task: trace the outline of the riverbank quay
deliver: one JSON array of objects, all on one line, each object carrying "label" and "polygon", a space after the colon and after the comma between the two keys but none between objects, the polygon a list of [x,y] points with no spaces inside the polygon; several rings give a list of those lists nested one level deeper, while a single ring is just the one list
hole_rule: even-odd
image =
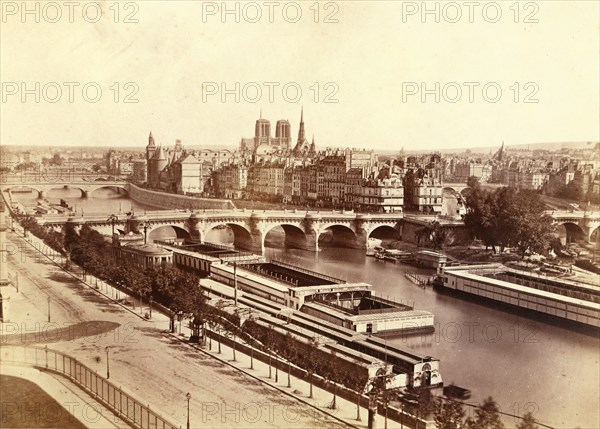
[{"label": "riverbank quay", "polygon": [[[264,385],[248,381],[243,375],[225,368],[207,356],[187,351],[188,346],[174,340],[166,331],[169,325],[169,317],[154,311],[150,321],[102,296],[94,287],[95,279],[88,275],[86,284],[65,273],[61,268],[36,250],[36,244],[26,243],[19,255],[9,255],[9,266],[19,274],[20,292],[24,295],[23,308],[14,313],[24,316],[14,317],[11,325],[3,324],[2,341],[29,341],[21,336],[25,330],[32,332],[36,344],[51,344],[60,350],[74,355],[92,369],[103,372],[109,358],[111,379],[120,380],[149,404],[158,404],[155,408],[181,423],[185,422],[185,395],[189,391],[192,396],[190,412],[192,423],[213,420],[214,427],[311,427],[323,425],[328,419],[324,413],[332,400],[332,393],[314,387],[319,412],[269,390],[264,390]],[[338,398],[335,416],[343,412],[349,424],[366,428],[367,409],[361,407],[362,423],[356,420],[356,404]],[[74,327],[62,333],[62,339],[54,330],[65,324],[71,326],[86,322],[118,323],[116,328],[106,331],[89,327],[80,334],[64,335],[79,331]],[[261,409],[272,410],[271,417],[265,412],[261,421],[244,421],[243,409],[249,414],[256,403],[264,404]],[[9,239],[18,249],[23,242],[22,234],[9,233]],[[190,330],[183,322],[180,329],[184,339],[189,338]],[[50,316],[52,322],[47,322],[46,306],[48,295],[51,299]],[[217,412],[208,417],[212,404],[218,404]],[[383,427],[382,417],[378,416],[377,427]],[[263,378],[268,376],[268,368],[264,365]],[[308,389],[302,389],[300,396],[307,396]],[[389,420],[389,427],[401,427]],[[287,386],[284,376],[278,381]],[[127,297],[121,294],[120,299],[127,301]],[[237,351],[238,359],[244,354]],[[292,373],[292,386],[296,385]]]}]

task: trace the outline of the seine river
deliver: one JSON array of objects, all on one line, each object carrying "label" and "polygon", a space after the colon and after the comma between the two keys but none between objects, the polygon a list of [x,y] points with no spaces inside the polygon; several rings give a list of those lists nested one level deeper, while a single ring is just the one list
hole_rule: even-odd
[{"label": "seine river", "polygon": [[[266,257],[282,259],[301,266],[356,282],[361,281],[372,284],[377,294],[410,304],[419,309],[433,311],[436,319],[436,333],[407,338],[393,337],[388,338],[389,343],[406,346],[440,359],[443,379],[446,384],[453,382],[472,391],[471,403],[478,403],[491,394],[505,413],[521,415],[530,410],[540,422],[556,428],[600,428],[598,387],[600,383],[600,340],[593,337],[478,304],[437,293],[430,288],[423,289],[410,282],[404,275],[406,269],[416,270],[404,265],[383,262],[366,256],[363,251],[343,248],[323,248],[319,253],[283,248],[277,243],[278,237],[269,237]],[[48,199],[53,203],[62,198],[79,211],[114,213],[150,209],[108,189],[97,190],[90,199],[80,199],[78,191],[59,189],[50,192]],[[233,239],[228,230],[213,230],[206,240],[229,242]],[[34,194],[14,194],[13,198],[28,205],[36,205]],[[150,238],[170,235],[168,228],[151,233]],[[508,428],[515,427],[516,419],[505,416],[504,421]]]}]

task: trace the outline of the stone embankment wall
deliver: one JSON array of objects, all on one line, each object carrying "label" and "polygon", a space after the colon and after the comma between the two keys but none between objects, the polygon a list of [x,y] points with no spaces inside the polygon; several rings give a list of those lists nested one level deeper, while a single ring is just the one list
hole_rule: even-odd
[{"label": "stone embankment wall", "polygon": [[137,186],[132,184],[128,184],[129,195],[134,201],[145,204],[154,206],[159,208],[172,209],[219,209],[234,209],[235,205],[230,200],[192,197],[181,195],[149,190]]}]

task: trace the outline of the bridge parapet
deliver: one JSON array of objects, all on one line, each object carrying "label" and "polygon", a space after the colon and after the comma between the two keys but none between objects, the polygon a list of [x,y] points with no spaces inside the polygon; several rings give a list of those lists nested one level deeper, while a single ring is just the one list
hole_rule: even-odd
[{"label": "bridge parapet", "polygon": [[[227,211],[219,210],[187,211],[183,210],[153,211],[146,211],[142,214],[117,215],[115,219],[111,219],[111,214],[103,213],[91,213],[77,218],[78,222],[85,223],[105,231],[116,225],[125,225],[125,231],[136,228],[129,224],[133,218],[140,219],[152,228],[163,226],[171,226],[184,230],[193,238],[203,241],[212,229],[222,226],[233,228],[236,246],[264,255],[265,237],[273,228],[282,227],[286,234],[286,243],[291,246],[317,251],[319,238],[327,230],[333,230],[334,244],[357,248],[365,248],[370,234],[376,227],[387,226],[400,231],[400,223],[403,217],[402,213],[392,214],[364,214],[351,211],[277,211],[273,210],[253,211],[236,209]],[[62,215],[45,215],[38,218],[39,223],[53,227],[57,227],[66,223],[69,217]]]},{"label": "bridge parapet", "polygon": [[66,188],[73,189],[79,189],[83,198],[86,198],[90,196],[92,192],[102,188],[116,188],[129,192],[129,184],[125,181],[82,181],[54,182],[25,182],[23,181],[15,183],[7,182],[0,182],[0,188],[4,192],[9,192],[13,189],[19,189],[28,188],[38,192],[38,198],[47,198],[49,191],[56,189]]}]

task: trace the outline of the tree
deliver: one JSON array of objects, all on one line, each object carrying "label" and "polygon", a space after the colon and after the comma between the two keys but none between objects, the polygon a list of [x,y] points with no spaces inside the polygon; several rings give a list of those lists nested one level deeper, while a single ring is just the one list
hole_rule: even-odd
[{"label": "tree", "polygon": [[533,415],[531,412],[527,412],[523,417],[521,421],[516,425],[516,429],[539,429],[539,427],[536,423],[536,421],[533,417]]},{"label": "tree", "polygon": [[579,201],[582,199],[582,192],[576,181],[572,181],[565,185],[557,192],[557,196],[568,200]]},{"label": "tree", "polygon": [[426,388],[410,388],[407,389],[417,396],[417,415],[424,418],[435,412],[437,408],[437,404],[433,395],[430,389]]},{"label": "tree", "polygon": [[51,159],[50,162],[51,165],[55,165],[59,166],[63,164],[64,158],[61,157],[59,153],[55,153]]},{"label": "tree", "polygon": [[288,332],[285,339],[285,354],[288,361],[288,372],[287,376],[288,386],[286,387],[291,387],[291,366],[292,360],[295,360],[297,351],[296,341],[292,337],[290,333]]},{"label": "tree", "polygon": [[318,341],[314,337],[309,340],[307,352],[298,354],[303,358],[301,365],[305,368],[308,373],[309,377],[309,398],[313,399],[313,377],[314,373],[318,366],[317,359],[317,355]]},{"label": "tree", "polygon": [[[355,375],[350,378],[351,388],[356,392],[357,396],[356,407],[357,415],[356,420],[361,422],[360,409],[360,402],[362,395],[366,388],[369,380],[369,375],[367,370],[362,370],[364,371],[360,371]],[[357,369],[361,363],[356,362]]]},{"label": "tree", "polygon": [[517,203],[520,210],[516,225],[517,233],[515,244],[523,257],[527,251],[532,251],[538,253],[545,253],[549,247],[551,239],[551,234],[554,230],[552,217],[544,213],[545,206],[539,195],[531,192],[521,191],[517,196]]},{"label": "tree", "polygon": [[438,429],[458,429],[462,428],[464,424],[465,412],[461,403],[453,400],[444,400],[440,398],[437,402],[435,411],[434,420]]},{"label": "tree", "polygon": [[429,237],[430,231],[430,230],[429,226],[423,226],[416,229],[414,234],[417,242],[417,246],[421,246],[422,242],[427,243]]},{"label": "tree", "polygon": [[467,186],[471,188],[471,189],[475,189],[480,187],[480,181],[478,177],[474,176],[470,176],[467,180],[467,183],[466,181]]},{"label": "tree", "polygon": [[466,429],[503,429],[504,426],[500,419],[499,409],[496,403],[490,395],[478,408],[475,409],[475,419],[470,418],[466,420]]},{"label": "tree", "polygon": [[544,204],[538,194],[526,190],[517,191],[512,188],[503,187],[491,193],[475,187],[466,198],[467,212],[464,219],[465,225],[475,237],[480,238],[487,246],[491,246],[494,252],[499,245],[501,253],[507,247],[517,247],[523,256],[528,250],[541,253],[547,250],[553,229],[552,218],[544,213]]},{"label": "tree", "polygon": [[449,238],[448,230],[442,227],[442,226],[438,221],[434,221],[431,225],[430,240],[432,244],[434,249],[441,249],[448,240]]},{"label": "tree", "polygon": [[334,391],[332,401],[328,407],[334,410],[337,409],[337,390],[340,374],[340,370],[339,366],[335,364],[336,360],[336,350],[332,349],[331,351],[332,357],[331,362],[333,362],[333,365],[330,365],[330,375],[328,378],[333,382],[334,386],[333,385]]},{"label": "tree", "polygon": [[68,221],[64,227],[64,247],[69,254],[71,251],[71,247],[79,240],[79,235],[76,230],[74,225]]}]

